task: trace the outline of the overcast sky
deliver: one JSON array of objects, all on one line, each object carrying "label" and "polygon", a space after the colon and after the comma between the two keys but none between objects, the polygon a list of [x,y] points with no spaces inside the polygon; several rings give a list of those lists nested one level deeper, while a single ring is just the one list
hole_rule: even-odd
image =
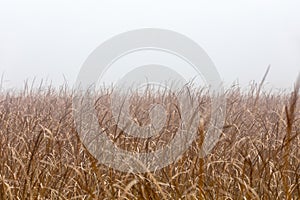
[{"label": "overcast sky", "polygon": [[300,1],[279,1],[273,0],[265,1],[259,0],[243,1],[239,0],[215,1],[188,1],[162,0],[158,1],[134,0],[81,1],[75,0],[0,0],[0,74],[4,73],[5,87],[18,87],[22,85],[25,79],[35,78],[52,80],[56,85],[62,83],[65,77],[70,84],[74,83],[81,66],[90,53],[100,44],[113,36],[133,29],[146,28],[158,28],[169,29],[184,34],[199,44],[207,53],[215,64],[224,82],[228,85],[237,80],[244,86],[252,80],[260,81],[268,65],[272,65],[267,79],[268,85],[277,88],[284,88],[291,87],[300,69]]}]

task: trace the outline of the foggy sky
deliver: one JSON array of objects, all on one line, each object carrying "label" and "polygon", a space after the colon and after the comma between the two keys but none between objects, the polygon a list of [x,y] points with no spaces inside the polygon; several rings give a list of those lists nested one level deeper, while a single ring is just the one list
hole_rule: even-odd
[{"label": "foggy sky", "polygon": [[300,71],[300,1],[261,1],[257,0],[247,1],[176,1],[116,0],[98,1],[58,0],[45,1],[37,0],[0,0],[0,73],[4,75],[4,86],[8,88],[22,86],[24,80],[34,78],[51,80],[55,84],[61,84],[65,77],[70,85],[74,83],[81,66],[90,53],[100,44],[113,36],[133,29],[144,28],[158,28],[169,29],[183,34],[195,41],[205,50],[215,64],[226,86],[233,82],[238,80],[239,84],[246,85],[252,80],[260,81],[267,67],[271,64],[271,69],[266,81],[267,85],[277,88],[284,88],[291,87],[297,75]]}]

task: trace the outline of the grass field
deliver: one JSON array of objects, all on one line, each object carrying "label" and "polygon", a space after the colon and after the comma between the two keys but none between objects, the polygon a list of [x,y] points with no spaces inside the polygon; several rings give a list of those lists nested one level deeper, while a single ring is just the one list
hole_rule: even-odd
[{"label": "grass field", "polygon": [[[208,118],[210,98],[204,98],[205,94],[198,93],[198,99],[204,122],[199,128],[199,137],[179,161],[160,170],[150,173],[142,173],[138,174],[119,172],[100,164],[89,153],[81,143],[76,132],[72,111],[72,96],[66,85],[57,90],[50,87],[31,89],[27,87],[22,91],[17,92],[11,91],[2,92],[0,96],[0,199],[273,199],[300,199],[300,105],[299,94],[300,80],[298,80],[293,93],[279,92],[271,92],[260,90],[260,84],[254,84],[245,91],[238,87],[233,87],[225,91],[227,104],[225,122],[220,139],[209,155],[204,158],[198,157],[202,141],[209,123]],[[99,123],[105,127],[106,132],[119,147],[132,151],[149,151],[155,149],[156,145],[165,145],[176,130],[180,117],[180,112],[176,110],[176,102],[167,109],[174,111],[170,116],[171,122],[165,128],[161,137],[144,140],[137,140],[128,137],[120,130],[110,123],[111,114],[109,110],[109,91],[101,94],[95,103],[99,118]],[[136,119],[144,118],[139,123],[147,123],[148,116],[137,107],[146,107],[154,98],[146,96],[143,101],[137,101],[144,104],[131,109],[132,115],[137,115]]]}]

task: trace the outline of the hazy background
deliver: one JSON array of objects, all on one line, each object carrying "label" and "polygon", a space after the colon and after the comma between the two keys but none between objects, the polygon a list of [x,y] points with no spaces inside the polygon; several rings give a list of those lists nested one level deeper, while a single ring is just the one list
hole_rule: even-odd
[{"label": "hazy background", "polygon": [[300,69],[300,1],[261,1],[257,0],[245,1],[186,1],[164,0],[160,1],[132,0],[83,1],[71,0],[53,0],[49,1],[35,0],[0,0],[0,73],[4,75],[4,88],[21,87],[25,79],[46,79],[56,85],[64,83],[64,76],[70,85],[74,83],[81,66],[89,54],[104,41],[115,35],[129,30],[148,27],[170,29],[181,33],[191,38],[203,47],[214,62],[226,86],[237,80],[240,84],[245,86],[252,80],[260,80],[269,64],[271,64],[271,69],[267,79],[268,87],[285,88],[291,87]]}]

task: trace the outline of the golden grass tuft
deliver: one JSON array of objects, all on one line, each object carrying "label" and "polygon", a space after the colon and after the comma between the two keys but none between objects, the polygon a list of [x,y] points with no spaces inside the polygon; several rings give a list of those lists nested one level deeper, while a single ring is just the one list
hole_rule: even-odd
[{"label": "golden grass tuft", "polygon": [[[299,99],[300,77],[291,96],[285,93],[274,93],[263,91],[259,88],[252,88],[247,92],[242,92],[240,88],[234,87],[226,91],[227,106],[226,111],[226,119],[221,138],[210,154],[204,158],[198,157],[204,137],[209,124],[208,117],[210,101],[204,91],[197,93],[202,117],[198,133],[199,137],[179,161],[152,173],[135,174],[118,172],[100,164],[89,153],[81,143],[77,135],[72,112],[72,94],[66,86],[57,91],[51,87],[28,90],[28,86],[22,92],[8,91],[0,93],[0,199],[273,199],[300,199],[300,103]],[[95,101],[95,107],[98,112],[99,122],[113,141],[121,148],[132,151],[154,151],[157,145],[165,145],[177,128],[180,113],[177,109],[176,99],[168,99],[172,103],[168,108],[173,113],[168,116],[168,123],[162,132],[162,136],[145,140],[138,140],[129,137],[111,123],[111,114],[109,110],[109,91],[105,91]],[[142,123],[148,123],[149,116],[140,110],[146,108],[151,101],[159,101],[154,98],[148,97],[148,102],[136,100],[137,107],[132,109],[132,114]],[[256,94],[255,89],[260,91]]]}]

